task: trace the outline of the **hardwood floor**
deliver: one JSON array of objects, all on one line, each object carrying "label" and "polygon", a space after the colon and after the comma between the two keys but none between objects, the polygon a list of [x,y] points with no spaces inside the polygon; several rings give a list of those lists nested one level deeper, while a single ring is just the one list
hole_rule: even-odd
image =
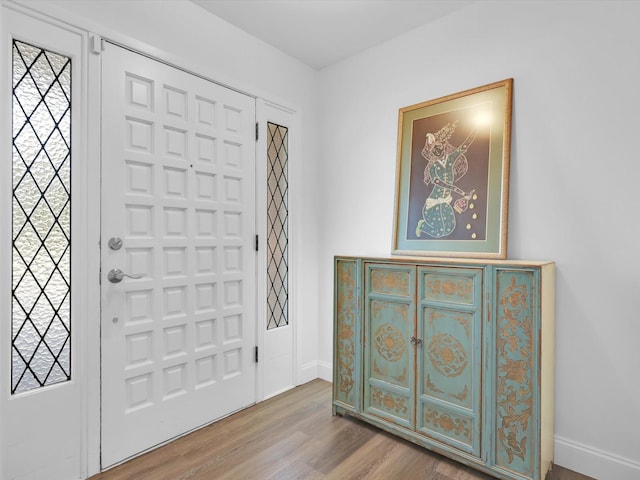
[{"label": "hardwood floor", "polygon": [[[396,480],[488,480],[492,478],[439,455],[432,453],[349,417],[333,417],[331,413],[331,384],[321,380],[315,380],[217,422],[91,478],[91,480],[270,480],[309,480],[324,479],[347,480],[365,479]],[[553,470],[550,480],[591,480],[587,477],[556,466]]]}]

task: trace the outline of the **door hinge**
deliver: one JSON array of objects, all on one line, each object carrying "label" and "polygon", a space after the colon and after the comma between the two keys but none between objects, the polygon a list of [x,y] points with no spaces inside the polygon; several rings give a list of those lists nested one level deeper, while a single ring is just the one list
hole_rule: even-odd
[{"label": "door hinge", "polygon": [[259,124],[260,123],[256,122],[255,127],[255,140],[258,141],[259,137]]},{"label": "door hinge", "polygon": [[255,363],[258,363],[259,359],[258,348],[258,346],[255,346]]},{"label": "door hinge", "polygon": [[255,237],[255,250],[256,252],[259,251],[259,235],[256,234]]}]

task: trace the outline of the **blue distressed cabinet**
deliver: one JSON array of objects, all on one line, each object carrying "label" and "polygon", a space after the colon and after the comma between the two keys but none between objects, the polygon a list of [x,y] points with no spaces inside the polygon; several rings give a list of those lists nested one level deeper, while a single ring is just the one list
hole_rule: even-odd
[{"label": "blue distressed cabinet", "polygon": [[351,415],[422,446],[457,460],[498,478],[521,480],[543,480],[551,467],[553,454],[554,263],[496,260],[336,257],[334,261],[334,358],[333,413]]}]

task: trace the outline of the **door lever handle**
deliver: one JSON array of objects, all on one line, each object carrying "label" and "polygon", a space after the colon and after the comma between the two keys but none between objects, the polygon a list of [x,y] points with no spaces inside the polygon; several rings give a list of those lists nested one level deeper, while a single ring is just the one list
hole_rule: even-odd
[{"label": "door lever handle", "polygon": [[117,268],[110,270],[107,275],[108,280],[112,283],[118,283],[122,281],[124,277],[135,279],[139,279],[144,276],[141,274],[128,274]]}]

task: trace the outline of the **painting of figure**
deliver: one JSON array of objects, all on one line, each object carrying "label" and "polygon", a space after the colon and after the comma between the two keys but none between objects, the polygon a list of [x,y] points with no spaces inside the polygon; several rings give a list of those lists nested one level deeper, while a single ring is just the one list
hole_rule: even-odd
[{"label": "painting of figure", "polygon": [[399,109],[396,201],[392,253],[399,255],[431,255],[506,258],[512,97],[513,79],[500,81]]},{"label": "painting of figure", "polygon": [[463,114],[468,112],[454,112],[415,121],[413,127],[409,221],[407,238],[484,240],[486,233],[486,198],[489,149],[489,126],[482,124],[482,113],[472,116]]}]

